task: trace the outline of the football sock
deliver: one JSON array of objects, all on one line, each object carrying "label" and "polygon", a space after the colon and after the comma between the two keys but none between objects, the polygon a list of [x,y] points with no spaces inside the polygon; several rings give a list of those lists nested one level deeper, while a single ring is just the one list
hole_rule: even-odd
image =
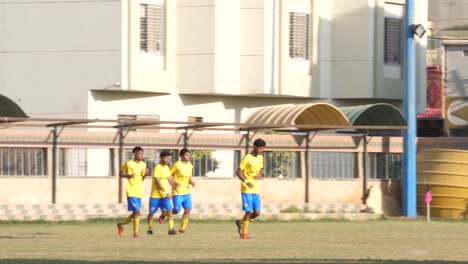
[{"label": "football sock", "polygon": [[151,217],[152,218],[148,218],[148,229],[151,230],[152,230],[153,224],[153,218]]},{"label": "football sock", "polygon": [[241,224],[242,230],[242,234],[248,234],[248,231],[249,221],[243,221],[242,219]]},{"label": "football sock", "polygon": [[181,225],[180,229],[185,230],[188,224],[189,220],[189,218],[186,218],[184,217],[183,216]]},{"label": "football sock", "polygon": [[122,225],[125,225],[129,223],[133,220],[133,215],[132,214],[128,216],[122,223]]},{"label": "football sock", "polygon": [[173,218],[168,218],[168,229],[169,231],[173,229],[174,229],[174,222]]},{"label": "football sock", "polygon": [[139,228],[140,220],[140,216],[136,216],[134,219],[133,230],[135,235],[136,233],[137,235]]}]

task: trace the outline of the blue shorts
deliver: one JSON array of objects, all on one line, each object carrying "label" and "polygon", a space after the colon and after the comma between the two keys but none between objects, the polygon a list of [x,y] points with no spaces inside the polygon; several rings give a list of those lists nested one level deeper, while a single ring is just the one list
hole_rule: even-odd
[{"label": "blue shorts", "polygon": [[141,200],[142,200],[141,198],[133,197],[127,197],[128,209],[128,211],[139,211],[141,208],[141,204],[142,204]]},{"label": "blue shorts", "polygon": [[192,203],[191,194],[186,194],[184,195],[174,195],[173,198],[173,203],[174,207],[173,212],[176,214],[180,212],[182,208],[187,209],[192,209]]},{"label": "blue shorts", "polygon": [[170,198],[155,198],[151,197],[149,201],[149,214],[152,215],[156,213],[158,209],[163,210],[172,210],[173,208],[172,202]]},{"label": "blue shorts", "polygon": [[261,201],[260,196],[259,194],[247,193],[242,193],[242,209],[246,212],[251,212],[252,210],[259,211],[260,211],[261,207]]}]

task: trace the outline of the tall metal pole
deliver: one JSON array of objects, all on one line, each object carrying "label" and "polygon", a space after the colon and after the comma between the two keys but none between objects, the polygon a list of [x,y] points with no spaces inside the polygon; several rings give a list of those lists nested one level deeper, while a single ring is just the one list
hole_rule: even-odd
[{"label": "tall metal pole", "polygon": [[57,127],[55,126],[52,132],[53,134],[53,139],[52,158],[52,203],[55,204],[56,202],[56,195],[57,175],[57,150],[58,138]]},{"label": "tall metal pole", "polygon": [[309,153],[310,149],[309,142],[310,132],[307,132],[306,135],[306,140],[305,159],[305,203],[309,203],[309,186],[310,168]]},{"label": "tall metal pole", "polygon": [[416,116],[416,76],[415,63],[416,59],[415,52],[415,44],[413,27],[414,23],[414,0],[406,0],[405,9],[405,20],[404,27],[405,31],[404,54],[404,114],[407,122],[408,128],[404,133],[403,174],[403,181],[402,214],[408,218],[412,218],[416,217],[416,133],[417,129]]}]

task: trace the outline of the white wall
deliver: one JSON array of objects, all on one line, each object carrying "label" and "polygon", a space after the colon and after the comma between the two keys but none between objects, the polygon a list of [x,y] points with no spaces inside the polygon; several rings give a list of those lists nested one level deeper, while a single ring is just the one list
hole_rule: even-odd
[{"label": "white wall", "polygon": [[[281,19],[280,20],[280,35],[279,48],[280,52],[279,56],[280,68],[280,79],[278,95],[297,96],[311,97],[313,88],[312,85],[311,64],[314,54],[310,53],[311,49],[309,48],[309,60],[290,58],[289,53],[289,42],[290,12],[304,13],[309,14],[309,20],[314,21],[312,9],[310,0],[291,0],[289,1],[281,1],[280,8]],[[310,47],[317,45],[317,39],[310,38]]]},{"label": "white wall", "polygon": [[[123,0],[128,4],[124,4],[124,14],[126,18],[124,22],[122,30],[126,30],[129,37],[126,47],[125,45],[128,58],[122,60],[124,63],[123,68],[129,70],[124,72],[124,78],[129,79],[125,82],[128,85],[120,88],[136,91],[142,91],[160,93],[171,93],[175,88],[176,60],[175,54],[176,50],[176,6],[175,1],[153,0]],[[161,5],[163,8],[163,32],[164,37],[163,50],[160,54],[142,52],[140,49],[140,4],[146,4]]]},{"label": "white wall", "polygon": [[177,66],[176,84],[181,94],[213,93],[215,89],[215,4],[215,0],[211,1],[184,1],[178,0],[176,8],[176,24],[177,40],[176,55]]},{"label": "white wall", "polygon": [[374,36],[375,32],[374,25],[375,10],[372,1],[362,0],[332,0],[331,35],[331,50],[330,59],[332,80],[331,81],[331,96],[334,98],[373,98],[374,76]]},{"label": "white wall", "polygon": [[31,117],[45,116],[54,117],[63,115],[70,117],[86,117],[87,111],[87,90],[92,89],[101,89],[121,80],[120,58],[121,46],[120,28],[121,24],[120,7],[120,2],[100,1],[87,2],[42,0],[38,1],[7,2],[0,4],[0,93],[12,99]]}]

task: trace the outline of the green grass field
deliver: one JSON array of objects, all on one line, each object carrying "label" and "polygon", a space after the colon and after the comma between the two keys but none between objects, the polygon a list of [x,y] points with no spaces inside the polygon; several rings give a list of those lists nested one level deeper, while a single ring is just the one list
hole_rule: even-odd
[{"label": "green grass field", "polygon": [[428,223],[421,220],[385,220],[356,222],[340,221],[294,222],[267,222],[259,221],[251,224],[251,240],[239,240],[233,221],[193,221],[189,224],[188,233],[181,235],[167,236],[167,224],[160,225],[155,221],[156,235],[146,236],[146,221],[142,221],[141,237],[135,240],[131,235],[131,226],[126,226],[126,232],[123,238],[117,236],[115,222],[108,220],[65,223],[0,223],[0,263],[78,264],[105,263],[232,263],[415,263],[468,263],[468,221],[435,221]]}]

